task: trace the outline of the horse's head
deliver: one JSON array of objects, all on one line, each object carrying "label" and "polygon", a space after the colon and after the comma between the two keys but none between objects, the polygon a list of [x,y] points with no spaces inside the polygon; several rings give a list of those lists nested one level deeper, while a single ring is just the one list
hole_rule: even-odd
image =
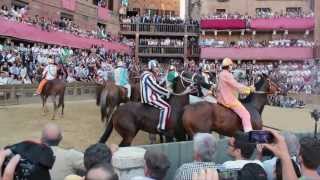
[{"label": "horse's head", "polygon": [[262,92],[268,94],[275,94],[280,92],[281,90],[280,86],[275,83],[268,75],[264,74],[257,76],[257,82],[256,80],[255,87],[257,92]]},{"label": "horse's head", "polygon": [[206,84],[203,77],[198,74],[185,71],[183,71],[174,79],[173,86],[173,91],[176,93],[180,93],[189,89],[189,93],[194,93],[197,91],[197,87],[200,86],[210,86]]}]

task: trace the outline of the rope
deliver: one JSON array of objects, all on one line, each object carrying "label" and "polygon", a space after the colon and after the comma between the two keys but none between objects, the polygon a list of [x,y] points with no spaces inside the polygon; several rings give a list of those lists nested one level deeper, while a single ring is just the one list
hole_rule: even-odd
[{"label": "rope", "polygon": [[271,129],[278,131],[283,131],[283,130],[269,126],[265,125],[263,125],[263,127]]}]

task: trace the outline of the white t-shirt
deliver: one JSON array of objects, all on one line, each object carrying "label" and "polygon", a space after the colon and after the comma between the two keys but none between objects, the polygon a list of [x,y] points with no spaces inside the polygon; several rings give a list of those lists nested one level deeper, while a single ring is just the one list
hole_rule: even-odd
[{"label": "white t-shirt", "polygon": [[227,162],[223,163],[223,167],[225,167],[227,169],[242,169],[243,167],[244,166],[249,163],[254,163],[258,164],[262,167],[263,167],[263,163],[262,165],[261,161],[257,160],[236,160],[234,161],[225,161]]}]

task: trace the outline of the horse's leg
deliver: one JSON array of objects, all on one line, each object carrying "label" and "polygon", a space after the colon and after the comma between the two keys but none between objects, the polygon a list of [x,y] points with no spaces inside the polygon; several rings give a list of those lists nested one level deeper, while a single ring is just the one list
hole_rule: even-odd
[{"label": "horse's leg", "polygon": [[63,117],[64,113],[64,94],[65,93],[59,95],[59,100],[58,109],[61,105],[61,115],[60,113],[61,119]]},{"label": "horse's leg", "polygon": [[123,139],[119,145],[119,147],[125,147],[130,146],[134,138],[135,137],[130,137],[132,136],[124,138]]},{"label": "horse's leg", "polygon": [[47,103],[46,105],[47,100],[47,96],[42,96],[42,104],[43,116],[47,114],[46,113],[48,112]]},{"label": "horse's leg", "polygon": [[57,109],[56,98],[56,96],[55,95],[51,96],[51,97],[53,104],[53,109],[54,107],[52,119],[53,121],[55,118],[56,113]]}]

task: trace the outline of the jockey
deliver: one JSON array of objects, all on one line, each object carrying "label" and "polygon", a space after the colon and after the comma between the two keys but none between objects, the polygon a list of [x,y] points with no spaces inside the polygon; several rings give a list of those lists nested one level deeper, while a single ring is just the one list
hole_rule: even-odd
[{"label": "jockey", "polygon": [[201,75],[203,76],[205,83],[209,84],[213,84],[212,83],[210,80],[210,74],[209,76],[210,70],[210,66],[208,64],[204,64],[203,68],[202,66],[202,71]]},{"label": "jockey", "polygon": [[131,87],[129,83],[128,76],[128,71],[125,67],[124,63],[121,61],[119,61],[115,70],[114,69],[114,74],[115,84],[119,86],[124,87],[127,89],[127,97],[130,98],[131,96]]},{"label": "jockey", "polygon": [[160,109],[160,114],[159,123],[157,127],[157,129],[160,133],[164,133],[166,129],[166,121],[170,118],[171,108],[169,104],[160,97],[165,95],[168,99],[170,96],[170,91],[162,87],[158,84],[156,80],[156,76],[160,74],[159,66],[158,62],[155,60],[151,60],[148,64],[148,70],[143,72],[140,78],[140,87],[141,97],[142,103],[150,105],[156,108]]},{"label": "jockey", "polygon": [[218,77],[217,96],[217,102],[231,109],[237,114],[238,114],[242,121],[244,132],[248,132],[252,130],[252,127],[250,114],[247,110],[236,97],[235,94],[237,92],[245,94],[250,94],[250,93],[255,91],[255,88],[251,86],[246,86],[239,83],[235,80],[232,73],[231,72],[233,63],[231,59],[227,58],[225,58],[222,63],[222,70],[219,75]]},{"label": "jockey", "polygon": [[168,75],[167,73],[166,81],[166,85],[167,89],[171,89],[172,91],[172,87],[173,81],[178,75],[178,71],[177,73],[176,68],[174,65],[170,65]]},{"label": "jockey", "polygon": [[49,80],[53,80],[56,79],[57,75],[58,68],[57,67],[55,64],[54,59],[50,58],[48,60],[48,65],[47,65],[42,73],[42,78],[43,78],[40,83],[37,89],[35,94],[33,95],[40,95],[44,87]]}]

